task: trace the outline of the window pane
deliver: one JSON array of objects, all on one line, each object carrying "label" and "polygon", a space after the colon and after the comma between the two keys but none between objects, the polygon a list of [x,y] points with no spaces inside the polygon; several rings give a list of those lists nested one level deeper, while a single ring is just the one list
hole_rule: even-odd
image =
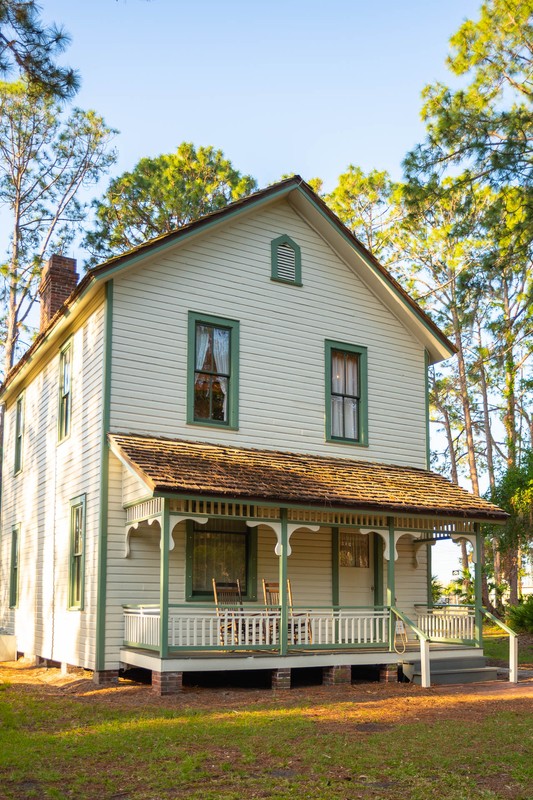
[{"label": "window pane", "polygon": [[344,437],[343,422],[343,409],[342,411],[343,401],[342,397],[334,396],[331,399],[331,425],[332,427],[331,436]]},{"label": "window pane", "polygon": [[211,326],[204,325],[197,322],[196,329],[196,370],[214,371],[213,350],[213,330]]},{"label": "window pane", "polygon": [[332,367],[332,391],[335,393],[344,393],[344,354],[339,351],[332,351],[331,357]]},{"label": "window pane", "polygon": [[221,583],[234,582],[239,579],[243,593],[246,593],[246,565],[247,535],[242,533],[195,532],[193,540],[193,592],[212,592],[212,578]]},{"label": "window pane", "polygon": [[202,373],[200,373],[195,376],[194,392],[194,415],[195,419],[210,419],[210,409],[211,377]]},{"label": "window pane", "polygon": [[214,367],[214,371],[219,374],[226,375],[230,375],[230,333],[229,329],[213,328],[213,345]]},{"label": "window pane", "polygon": [[345,393],[349,395],[358,396],[359,392],[358,370],[359,360],[357,354],[347,353],[345,354],[346,384],[346,388]]},{"label": "window pane", "polygon": [[344,437],[355,440],[358,439],[358,427],[357,412],[358,402],[350,398],[344,398]]},{"label": "window pane", "polygon": [[212,381],[212,420],[226,421],[227,417],[228,379],[223,377],[215,377]]}]

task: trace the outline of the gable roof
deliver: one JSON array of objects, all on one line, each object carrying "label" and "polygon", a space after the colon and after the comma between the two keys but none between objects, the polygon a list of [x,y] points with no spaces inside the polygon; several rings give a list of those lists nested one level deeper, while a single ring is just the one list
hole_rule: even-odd
[{"label": "gable roof", "polygon": [[112,452],[134,471],[154,494],[188,495],[331,508],[344,508],[388,514],[416,514],[490,522],[504,522],[509,515],[496,506],[468,492],[440,475],[421,469],[371,462],[296,453],[253,449],[155,437],[123,434],[108,434]]},{"label": "gable roof", "polygon": [[[40,332],[29,349],[9,372],[0,388],[0,397],[57,328],[82,300],[117,273],[135,265],[140,261],[180,244],[217,226],[229,223],[237,216],[254,211],[264,205],[285,199],[328,241],[344,261],[357,266],[359,277],[406,323],[414,324],[430,355],[431,363],[445,359],[456,352],[455,346],[392,276],[364,246],[299,175],[294,175],[168,233],[152,239],[93,268],[89,269],[63,306],[58,310],[45,330]],[[354,255],[360,258],[355,265]]]}]

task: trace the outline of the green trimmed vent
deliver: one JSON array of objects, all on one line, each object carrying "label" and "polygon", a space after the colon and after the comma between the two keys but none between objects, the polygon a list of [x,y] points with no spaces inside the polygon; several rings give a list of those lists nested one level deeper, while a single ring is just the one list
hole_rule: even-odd
[{"label": "green trimmed vent", "polygon": [[283,235],[272,241],[271,245],[272,253],[272,269],[271,278],[277,281],[299,285],[301,285],[301,253],[300,248],[288,235]]}]

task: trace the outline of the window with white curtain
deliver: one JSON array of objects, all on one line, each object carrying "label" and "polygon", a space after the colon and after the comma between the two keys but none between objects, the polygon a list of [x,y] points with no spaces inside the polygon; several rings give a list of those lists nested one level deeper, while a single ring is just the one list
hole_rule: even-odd
[{"label": "window with white curtain", "polygon": [[187,421],[191,424],[198,424],[227,426],[234,429],[238,428],[238,371],[239,325],[237,321],[189,312],[188,388]]},{"label": "window with white curtain", "polygon": [[367,427],[368,404],[367,381],[367,351],[365,347],[326,340],[326,440],[351,444],[368,445]]}]

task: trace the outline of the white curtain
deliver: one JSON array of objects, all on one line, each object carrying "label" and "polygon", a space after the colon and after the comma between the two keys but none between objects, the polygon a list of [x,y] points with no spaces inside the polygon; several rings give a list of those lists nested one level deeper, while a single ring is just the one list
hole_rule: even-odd
[{"label": "white curtain", "polygon": [[[215,371],[219,374],[230,375],[230,362],[229,331],[223,329],[213,328],[213,351],[215,367]],[[227,418],[227,408],[228,382],[226,378],[219,377],[219,383],[224,396],[223,405],[223,415],[225,421]]]},{"label": "white curtain", "polygon": [[201,325],[197,325],[196,330],[196,363],[195,367],[196,371],[200,371],[204,369],[206,355],[209,345],[210,335],[209,337],[210,330],[208,327]]}]

